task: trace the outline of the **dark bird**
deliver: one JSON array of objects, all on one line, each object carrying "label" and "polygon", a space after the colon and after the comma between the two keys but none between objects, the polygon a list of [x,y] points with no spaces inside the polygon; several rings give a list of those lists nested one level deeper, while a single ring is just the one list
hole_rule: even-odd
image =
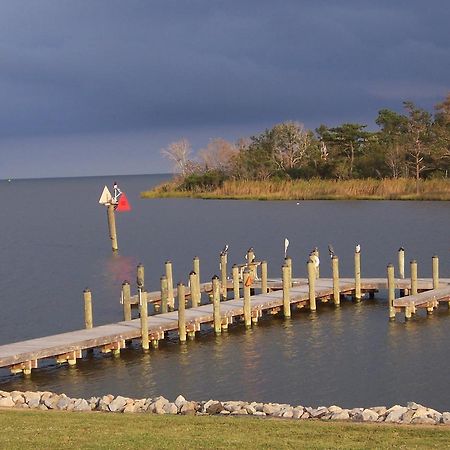
[{"label": "dark bird", "polygon": [[328,244],[328,249],[330,257],[331,258],[332,258],[336,255],[333,247],[331,244]]}]

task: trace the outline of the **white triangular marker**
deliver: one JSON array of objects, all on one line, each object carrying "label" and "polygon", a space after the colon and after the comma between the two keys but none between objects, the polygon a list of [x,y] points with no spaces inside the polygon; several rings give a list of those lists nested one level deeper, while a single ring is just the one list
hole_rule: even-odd
[{"label": "white triangular marker", "polygon": [[99,200],[99,203],[105,205],[110,204],[112,201],[112,196],[109,190],[105,184],[103,191]]}]

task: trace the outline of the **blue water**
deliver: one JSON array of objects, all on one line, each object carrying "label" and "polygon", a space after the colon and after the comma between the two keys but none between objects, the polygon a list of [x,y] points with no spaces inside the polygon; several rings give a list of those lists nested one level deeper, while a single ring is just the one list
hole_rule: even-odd
[{"label": "blue water", "polygon": [[[354,245],[360,242],[362,249],[362,276],[384,276],[387,263],[396,261],[398,247],[406,247],[406,262],[413,258],[419,262],[419,276],[431,276],[431,255],[439,254],[441,275],[450,278],[449,237],[450,202],[384,202],[348,201],[268,202],[178,199],[140,200],[139,192],[167,178],[163,175],[116,177],[134,207],[130,213],[116,214],[120,253],[112,255],[108,236],[105,208],[97,203],[104,184],[113,185],[113,177],[0,181],[0,242],[0,344],[83,328],[83,288],[88,287],[93,291],[94,321],[96,325],[121,320],[120,285],[126,279],[134,283],[136,265],[142,261],[146,270],[146,288],[156,290],[167,259],[173,260],[175,281],[186,281],[195,255],[200,256],[202,280],[210,279],[218,270],[218,255],[224,244],[229,243],[229,264],[242,262],[247,248],[254,246],[257,257],[268,260],[270,276],[280,276],[284,238],[289,238],[295,276],[305,276],[307,254],[317,245],[321,253],[321,276],[330,276],[327,244],[332,243],[339,257],[341,276],[351,276]],[[97,355],[86,357],[74,368],[52,365],[34,371],[29,379],[0,371],[0,388],[50,390],[80,396],[110,393],[141,397],[163,395],[173,398],[180,393],[196,400],[211,398],[286,402],[305,405],[336,404],[349,407],[401,403],[413,400],[444,410],[450,410],[447,375],[450,368],[450,347],[445,343],[450,333],[450,313],[443,306],[431,317],[422,314],[407,324],[388,321],[385,293],[381,292],[375,300],[354,304],[348,301],[338,310],[328,305],[319,305],[318,313],[297,312],[289,322],[276,317],[262,321],[249,332],[238,326],[218,338],[205,329],[195,341],[180,346],[173,335],[148,354],[142,354],[138,346],[124,351],[119,359]]]}]

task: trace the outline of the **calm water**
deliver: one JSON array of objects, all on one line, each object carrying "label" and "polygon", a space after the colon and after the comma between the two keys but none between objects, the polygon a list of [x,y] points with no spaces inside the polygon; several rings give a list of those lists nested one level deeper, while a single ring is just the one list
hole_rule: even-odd
[{"label": "calm water", "polygon": [[[269,262],[269,276],[280,276],[284,237],[290,238],[290,254],[294,260],[294,276],[305,276],[305,262],[310,249],[317,245],[323,254],[321,274],[330,276],[326,254],[327,244],[331,242],[340,258],[342,276],[351,276],[354,244],[362,244],[362,276],[384,276],[387,263],[395,262],[398,246],[406,247],[406,260],[418,259],[420,276],[430,276],[432,254],[440,254],[441,276],[450,276],[450,236],[449,232],[450,203],[438,202],[293,202],[210,201],[194,200],[139,200],[139,192],[162,180],[164,176],[116,177],[133,206],[132,212],[117,215],[120,254],[111,255],[105,209],[96,203],[104,184],[111,185],[114,179],[109,177],[0,182],[0,299],[2,307],[0,318],[0,344],[81,328],[83,324],[82,290],[88,286],[93,292],[94,320],[97,325],[121,320],[120,285],[125,278],[134,281],[136,264],[145,263],[147,288],[156,290],[165,260],[173,260],[175,280],[186,280],[194,255],[200,255],[203,281],[218,272],[218,254],[225,243],[229,243],[229,263],[241,262],[248,247],[253,246],[257,256]],[[195,399],[211,398],[285,402],[310,405],[364,406],[418,401],[442,410],[450,410],[448,375],[450,368],[450,313],[443,307],[431,317],[421,316],[407,324],[388,322],[385,293],[381,292],[377,299],[359,304],[344,303],[340,310],[320,304],[316,316],[306,312],[296,313],[288,323],[277,317],[265,320],[248,332],[237,326],[218,338],[205,329],[200,338],[181,347],[173,336],[145,356],[136,348],[123,351],[121,358],[95,356],[80,361],[75,368],[52,366],[34,371],[29,380],[0,371],[0,388],[53,390],[75,396],[86,396],[110,393],[139,397],[163,395],[173,398],[180,393]]]}]

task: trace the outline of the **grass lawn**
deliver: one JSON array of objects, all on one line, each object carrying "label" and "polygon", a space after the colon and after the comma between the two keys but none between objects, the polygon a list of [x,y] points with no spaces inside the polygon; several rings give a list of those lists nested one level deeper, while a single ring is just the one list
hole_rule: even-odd
[{"label": "grass lawn", "polygon": [[360,449],[403,448],[407,449],[422,448],[450,449],[450,426],[396,426],[384,424],[373,424],[369,425],[357,423],[264,419],[247,417],[175,416],[163,416],[144,414],[81,413],[49,411],[0,410],[1,431],[0,436],[0,449],[61,449],[84,448],[114,449],[129,448],[172,449],[235,449],[271,449],[300,448],[339,449],[343,448]]}]

